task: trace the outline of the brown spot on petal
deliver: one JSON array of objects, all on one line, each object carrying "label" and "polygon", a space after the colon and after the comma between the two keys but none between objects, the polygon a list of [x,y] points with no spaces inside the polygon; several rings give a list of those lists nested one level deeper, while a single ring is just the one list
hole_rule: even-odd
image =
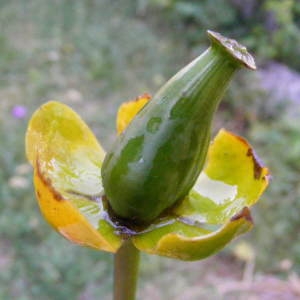
[{"label": "brown spot on petal", "polygon": [[[65,200],[61,194],[55,190],[50,179],[45,177],[41,170],[40,164],[38,158],[36,161],[36,165],[37,175],[43,183],[44,185],[48,187],[48,188],[52,194],[55,200],[60,201],[61,201]],[[39,192],[38,195],[39,197]]]},{"label": "brown spot on petal", "polygon": [[263,167],[263,165],[259,158],[258,157],[255,152],[252,148],[249,148],[247,152],[247,156],[253,157],[252,158],[253,162],[253,166],[254,178],[258,180],[259,179],[260,179]]},{"label": "brown spot on petal", "polygon": [[235,221],[240,219],[243,218],[252,223],[253,223],[253,219],[252,219],[250,211],[248,207],[244,207],[242,210],[231,218],[231,221]]},{"label": "brown spot on petal", "polygon": [[244,138],[240,136],[228,131],[227,133],[231,134],[231,135],[237,139],[246,146],[249,147],[249,145],[248,141]]},{"label": "brown spot on petal", "polygon": [[151,95],[147,93],[145,93],[137,97],[134,101],[139,101],[141,99],[145,99],[150,100],[151,99]]},{"label": "brown spot on petal", "polygon": [[122,103],[121,108],[122,106],[122,105],[127,104],[129,104],[133,102],[137,102],[143,99],[148,100],[146,101],[150,101],[152,97],[150,94],[146,93],[143,94],[137,97],[133,100],[125,101],[126,102]]},{"label": "brown spot on petal", "polygon": [[[252,158],[253,164],[253,169],[254,177],[257,181],[258,180],[261,178],[262,172],[264,168],[264,165],[253,149],[251,147],[247,140],[240,136],[234,134],[223,129],[225,131],[234,137],[238,140],[248,148],[247,154],[246,155]],[[268,178],[264,178],[266,177],[264,175],[263,179],[267,179],[268,181]]]}]

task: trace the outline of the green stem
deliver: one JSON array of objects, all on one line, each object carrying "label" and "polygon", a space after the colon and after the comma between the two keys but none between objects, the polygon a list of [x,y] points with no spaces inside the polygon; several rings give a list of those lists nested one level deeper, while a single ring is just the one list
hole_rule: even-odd
[{"label": "green stem", "polygon": [[139,260],[140,254],[138,249],[136,249],[130,240],[127,240],[116,253],[114,259],[114,300],[134,300],[135,298],[137,284],[139,264]]}]

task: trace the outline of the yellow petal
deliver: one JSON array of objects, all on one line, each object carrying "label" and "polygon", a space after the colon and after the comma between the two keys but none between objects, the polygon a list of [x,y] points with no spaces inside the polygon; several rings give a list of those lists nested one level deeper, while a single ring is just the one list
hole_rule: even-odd
[{"label": "yellow petal", "polygon": [[80,214],[77,208],[73,206],[71,202],[64,198],[56,191],[54,189],[50,181],[44,178],[38,167],[35,169],[34,180],[35,188],[40,208],[46,220],[60,233],[66,238],[71,241],[78,244],[102,250],[113,252],[115,251],[114,247],[109,244],[86,219],[82,214]]},{"label": "yellow petal", "polygon": [[132,101],[126,102],[121,105],[118,111],[117,120],[117,130],[118,134],[122,133],[124,131],[131,121],[140,110],[147,104],[151,97],[150,95],[146,94],[145,94]]},{"label": "yellow petal", "polygon": [[228,220],[245,206],[249,207],[256,203],[268,185],[269,179],[269,171],[262,164],[249,143],[244,139],[222,129],[215,138],[209,149],[206,165],[204,170],[200,175],[196,183],[186,199],[174,210],[176,214],[201,222],[216,224],[222,224]]},{"label": "yellow petal", "polygon": [[199,228],[198,232],[195,225],[188,230],[184,228],[188,225],[180,226],[179,224],[174,228],[168,228],[162,232],[162,228],[157,228],[152,232],[148,232],[140,235],[133,238],[133,243],[139,250],[144,251],[150,254],[154,254],[182,260],[199,260],[207,257],[219,251],[227,245],[232,239],[241,234],[246,232],[252,228],[252,222],[249,210],[245,207],[241,212],[233,217],[220,228],[218,230],[211,232]]},{"label": "yellow petal", "polygon": [[[138,249],[150,253],[185,260],[196,260],[204,258],[219,251],[236,236],[252,229],[252,223],[250,213],[247,207],[253,205],[260,197],[268,184],[269,178],[268,169],[262,165],[250,145],[244,139],[222,129],[209,148],[208,156],[204,171],[200,175],[195,185],[189,194],[172,212],[173,217],[165,224],[157,224],[145,232],[133,238],[134,243]],[[205,230],[220,224],[219,228],[213,231]]]},{"label": "yellow petal", "polygon": [[114,234],[114,229],[104,218],[102,198],[103,191],[100,168],[104,157],[104,152],[94,136],[87,126],[74,111],[65,105],[58,102],[48,102],[35,112],[29,124],[26,136],[26,152],[29,160],[35,169],[34,182],[41,211],[49,223],[64,236],[73,242],[95,248],[113,252],[117,250],[121,243],[121,239]]},{"label": "yellow petal", "polygon": [[67,106],[59,102],[51,101],[41,106],[33,115],[29,123],[26,135],[26,152],[28,159],[33,166],[36,160],[37,156],[48,162],[54,157],[62,161],[71,160],[72,153],[79,150],[84,154],[92,155],[96,156],[100,164],[104,157],[104,152],[93,134],[79,116],[71,109]]}]

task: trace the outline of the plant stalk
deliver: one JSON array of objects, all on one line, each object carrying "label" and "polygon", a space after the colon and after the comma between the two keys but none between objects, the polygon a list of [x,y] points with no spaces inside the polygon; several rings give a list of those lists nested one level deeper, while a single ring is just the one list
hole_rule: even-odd
[{"label": "plant stalk", "polygon": [[139,263],[140,254],[138,249],[136,249],[130,240],[127,240],[116,253],[114,259],[114,300],[135,300],[136,290],[138,277]]}]

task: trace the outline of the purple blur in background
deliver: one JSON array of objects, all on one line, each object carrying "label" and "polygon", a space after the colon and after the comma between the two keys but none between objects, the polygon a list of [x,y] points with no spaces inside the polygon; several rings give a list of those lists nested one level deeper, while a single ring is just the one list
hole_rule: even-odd
[{"label": "purple blur in background", "polygon": [[25,106],[19,105],[15,105],[12,109],[12,111],[11,112],[13,117],[17,119],[22,119],[26,117],[27,113],[27,108]]}]

